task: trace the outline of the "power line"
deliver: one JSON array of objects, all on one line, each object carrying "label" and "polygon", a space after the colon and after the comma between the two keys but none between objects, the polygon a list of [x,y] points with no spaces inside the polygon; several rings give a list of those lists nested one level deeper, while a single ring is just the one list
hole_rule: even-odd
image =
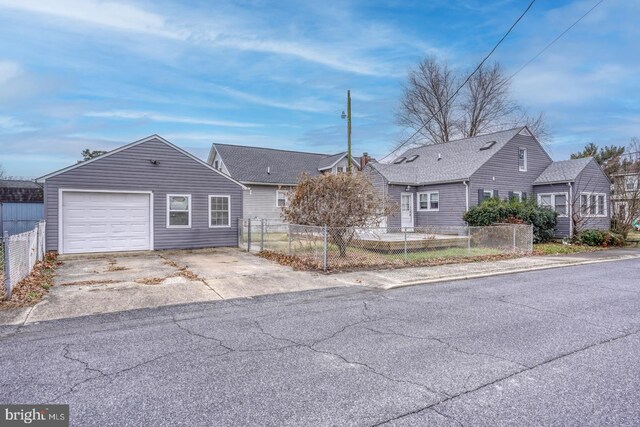
[{"label": "power line", "polygon": [[522,14],[515,21],[504,35],[478,65],[474,70],[447,100],[443,104],[436,113],[435,113],[410,136],[390,153],[380,159],[381,161],[393,154],[412,140],[436,115],[440,113],[468,82],[502,43],[531,8],[536,0],[532,0]]},{"label": "power line", "polygon": [[544,53],[548,49],[553,45],[568,32],[583,19],[591,12],[605,0],[599,0],[595,5],[588,10],[568,27],[548,44],[533,57],[524,64],[506,80],[507,82],[511,80],[526,67]]}]

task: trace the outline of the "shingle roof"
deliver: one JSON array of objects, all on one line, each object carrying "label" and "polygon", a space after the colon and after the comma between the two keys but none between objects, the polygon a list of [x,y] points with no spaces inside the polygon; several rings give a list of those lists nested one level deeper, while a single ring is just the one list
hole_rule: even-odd
[{"label": "shingle roof", "polygon": [[550,164],[540,175],[534,182],[534,185],[555,183],[572,182],[576,180],[578,176],[592,159],[591,157],[560,161],[556,161]]},{"label": "shingle roof", "polygon": [[346,155],[346,152],[342,152],[324,158],[319,162],[318,166],[318,170],[322,170],[326,169],[330,167],[336,162]]},{"label": "shingle roof", "polygon": [[25,180],[0,180],[0,202],[7,203],[19,203],[30,202],[37,203],[35,202],[43,203],[43,191],[41,186],[33,181]]},{"label": "shingle roof", "polygon": [[345,152],[332,155],[266,148],[214,143],[213,147],[219,154],[231,177],[242,182],[249,183],[295,184],[302,173],[306,173],[312,176],[320,174],[319,170],[326,169],[345,155]]},{"label": "shingle roof", "polygon": [[[390,183],[405,184],[423,184],[466,180],[510,140],[524,128],[522,127],[512,129],[449,142],[440,144],[423,146],[407,150],[396,159],[403,157],[409,158],[415,155],[419,156],[411,163],[403,162],[399,164],[389,163],[371,163],[372,167],[381,173]],[[484,151],[480,148],[493,141],[496,142]]]}]

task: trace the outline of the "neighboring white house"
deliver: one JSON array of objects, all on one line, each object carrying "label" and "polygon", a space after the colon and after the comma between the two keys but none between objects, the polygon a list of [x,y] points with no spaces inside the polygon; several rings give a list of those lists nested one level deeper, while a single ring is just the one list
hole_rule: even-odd
[{"label": "neighboring white house", "polygon": [[[305,173],[312,176],[321,174],[346,172],[348,164],[346,151],[332,155],[265,148],[213,143],[208,159],[210,165],[244,184],[248,189],[244,191],[243,204],[244,218],[259,219],[281,219],[281,209],[287,202],[287,193],[297,182],[301,174]],[[359,170],[361,161],[369,158],[365,152],[362,158],[352,157],[352,163],[354,170]]]}]

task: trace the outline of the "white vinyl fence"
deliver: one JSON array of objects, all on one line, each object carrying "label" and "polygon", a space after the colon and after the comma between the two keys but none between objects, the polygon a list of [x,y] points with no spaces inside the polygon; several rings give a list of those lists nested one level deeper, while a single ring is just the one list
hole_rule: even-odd
[{"label": "white vinyl fence", "polygon": [[39,221],[34,228],[30,231],[10,236],[5,231],[0,247],[0,255],[2,255],[2,262],[0,262],[0,284],[4,284],[4,288],[0,291],[6,299],[11,298],[12,289],[22,280],[30,274],[34,266],[37,261],[43,260],[45,251],[45,221]]}]

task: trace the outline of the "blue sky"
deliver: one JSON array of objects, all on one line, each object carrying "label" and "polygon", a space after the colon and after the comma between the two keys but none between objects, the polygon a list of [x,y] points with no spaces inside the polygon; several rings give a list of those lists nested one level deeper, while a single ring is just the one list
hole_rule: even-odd
[{"label": "blue sky", "polygon": [[[407,133],[395,125],[395,114],[407,70],[424,56],[432,53],[465,70],[476,65],[528,4],[528,0],[487,2],[482,0],[380,1],[186,1],[0,0],[0,164],[10,176],[36,177],[76,162],[84,148],[109,150],[155,132],[204,159],[213,141],[329,153],[346,149],[346,124],[339,116],[346,107],[346,89],[353,91],[353,145],[356,155],[364,151],[381,158]],[[518,74],[512,85],[514,99],[532,112],[545,112],[552,132],[549,150],[555,159],[565,158],[587,142],[626,144],[631,137],[640,135],[640,25],[640,3],[636,0],[607,0],[541,57]],[[597,1],[538,1],[493,57],[511,72],[516,70]]]}]

